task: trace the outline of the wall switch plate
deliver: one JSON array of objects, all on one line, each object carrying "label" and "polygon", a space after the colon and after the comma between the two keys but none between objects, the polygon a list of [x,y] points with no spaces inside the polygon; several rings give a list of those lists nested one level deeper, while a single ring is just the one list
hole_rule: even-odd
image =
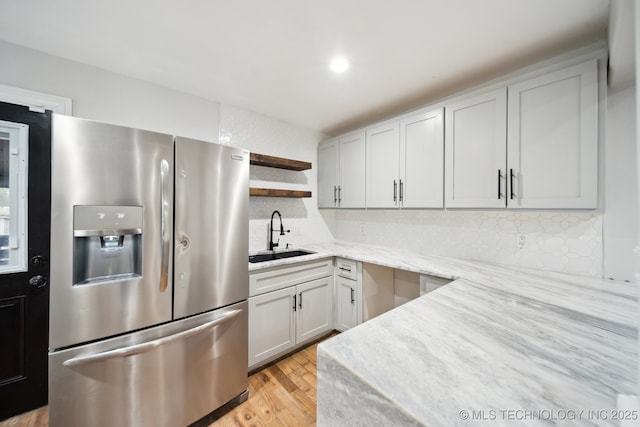
[{"label": "wall switch plate", "polygon": [[527,235],[525,234],[517,234],[517,245],[518,249],[522,249],[526,248],[527,242]]}]

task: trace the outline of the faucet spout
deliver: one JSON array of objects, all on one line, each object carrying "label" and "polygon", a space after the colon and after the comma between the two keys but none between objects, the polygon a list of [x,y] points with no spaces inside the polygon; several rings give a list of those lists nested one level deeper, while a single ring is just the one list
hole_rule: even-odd
[{"label": "faucet spout", "polygon": [[269,231],[269,251],[273,251],[275,247],[278,247],[279,243],[279,238],[278,241],[274,243],[273,238],[273,232],[276,231],[273,227],[273,221],[276,214],[277,214],[280,220],[280,235],[285,235],[284,229],[282,221],[282,217],[279,211],[275,210],[272,214],[271,217]]}]

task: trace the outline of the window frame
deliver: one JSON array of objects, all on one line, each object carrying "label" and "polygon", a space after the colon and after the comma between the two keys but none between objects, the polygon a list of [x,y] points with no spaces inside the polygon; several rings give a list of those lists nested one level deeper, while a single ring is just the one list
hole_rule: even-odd
[{"label": "window frame", "polygon": [[27,259],[28,255],[28,170],[29,126],[25,124],[0,120],[0,132],[7,133],[9,138],[9,213],[9,265],[0,266],[0,274],[4,274],[28,271]]}]

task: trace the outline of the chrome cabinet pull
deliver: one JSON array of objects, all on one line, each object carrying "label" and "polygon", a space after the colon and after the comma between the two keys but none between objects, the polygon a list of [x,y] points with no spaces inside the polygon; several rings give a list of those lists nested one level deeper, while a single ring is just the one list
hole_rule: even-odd
[{"label": "chrome cabinet pull", "polygon": [[293,308],[292,306],[294,313],[296,310],[296,300],[297,296],[295,293],[293,296]]},{"label": "chrome cabinet pull", "polygon": [[337,202],[337,186],[334,186],[334,206]]},{"label": "chrome cabinet pull", "polygon": [[403,182],[400,178],[399,183],[399,190],[400,188],[399,195],[399,201],[402,202],[403,202]]},{"label": "chrome cabinet pull", "polygon": [[299,293],[299,297],[298,308],[301,309],[302,307],[302,292]]},{"label": "chrome cabinet pull", "polygon": [[514,193],[513,180],[514,176],[513,169],[510,169],[510,199],[513,200],[514,198]]},{"label": "chrome cabinet pull", "polygon": [[164,158],[160,163],[161,185],[161,260],[160,283],[160,292],[164,292],[167,288],[168,284],[169,257],[170,239],[170,233],[167,224],[169,220],[168,215],[169,205],[168,186],[166,182],[168,178],[169,170],[169,164]]},{"label": "chrome cabinet pull", "polygon": [[341,190],[342,192],[341,186],[338,186],[338,203],[341,203]]},{"label": "chrome cabinet pull", "polygon": [[339,269],[343,271],[350,272],[351,272],[351,268],[348,268],[340,266]]},{"label": "chrome cabinet pull", "polygon": [[63,363],[64,366],[71,367],[101,361],[106,359],[126,357],[145,352],[178,340],[187,338],[203,332],[222,323],[226,322],[238,316],[242,310],[234,310],[227,313],[221,317],[190,329],[171,335],[161,338],[130,346],[111,350],[95,354],[76,357],[68,360]]},{"label": "chrome cabinet pull", "polygon": [[502,194],[501,193],[501,180],[502,174],[501,176],[501,171],[502,170],[498,169],[498,199],[501,199]]},{"label": "chrome cabinet pull", "polygon": [[393,182],[393,201],[396,202],[397,200],[397,183],[395,179]]},{"label": "chrome cabinet pull", "polygon": [[354,289],[352,288],[350,288],[351,296],[351,304],[353,305],[355,301],[354,294]]}]

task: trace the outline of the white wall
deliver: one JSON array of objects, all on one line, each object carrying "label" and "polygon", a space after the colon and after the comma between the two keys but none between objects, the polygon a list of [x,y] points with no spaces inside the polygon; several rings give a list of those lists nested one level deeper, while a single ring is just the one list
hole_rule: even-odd
[{"label": "white wall", "polygon": [[605,198],[603,238],[604,266],[604,277],[635,282],[635,257],[633,250],[638,244],[638,188],[636,156],[636,101],[635,86],[627,86],[623,88],[617,88],[609,91],[607,99],[607,112],[604,169],[604,194]]},{"label": "white wall", "polygon": [[250,197],[250,252],[267,250],[267,225],[274,210],[278,210],[282,214],[284,227],[292,231],[284,236],[274,236],[280,239],[280,248],[284,248],[288,243],[295,247],[305,244],[330,240],[334,239],[325,222],[318,212],[317,203],[317,142],[327,137],[321,133],[308,130],[246,110],[222,104],[220,111],[220,134],[222,139],[228,139],[230,144],[247,149],[253,152],[311,162],[313,169],[305,171],[291,171],[251,165],[251,186],[263,188],[282,188],[296,190],[308,190],[312,192],[312,198],[293,199],[286,198]]},{"label": "white wall", "polygon": [[200,98],[61,58],[0,41],[0,56],[2,63],[0,70],[0,84],[71,98],[73,102],[73,116],[215,142],[219,140],[219,128],[230,144],[256,152],[312,162],[314,170],[298,172],[251,166],[253,186],[281,188],[311,190],[314,198],[306,199],[261,198],[253,196],[250,200],[250,250],[255,251],[266,249],[266,225],[273,210],[278,210],[283,214],[285,227],[292,232],[281,238],[281,247],[330,240],[332,236],[318,212],[316,196],[317,143],[324,135],[238,108],[226,106]]},{"label": "white wall", "polygon": [[218,126],[219,104],[204,99],[165,88],[139,80],[126,77],[86,65],[0,41],[0,57],[2,61],[0,68],[0,84],[72,98],[73,102],[73,115],[78,117],[161,132],[210,141],[218,141]]}]

